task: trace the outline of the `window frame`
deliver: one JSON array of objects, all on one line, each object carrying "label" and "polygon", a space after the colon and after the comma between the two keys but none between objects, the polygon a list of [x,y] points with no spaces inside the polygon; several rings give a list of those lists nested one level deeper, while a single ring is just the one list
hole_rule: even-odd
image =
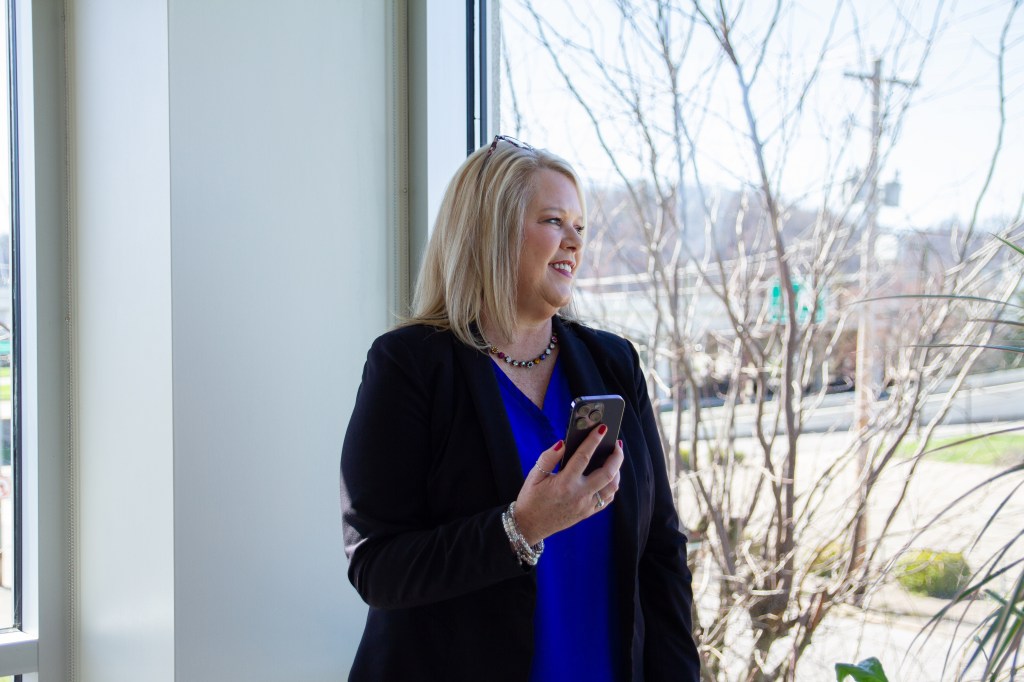
[{"label": "window frame", "polygon": [[36,634],[23,630],[25,563],[22,559],[24,548],[33,544],[24,542],[25,529],[23,512],[26,478],[23,474],[23,444],[21,423],[22,397],[22,331],[21,298],[22,272],[20,265],[21,240],[19,176],[20,172],[18,131],[19,113],[18,30],[15,0],[6,0],[4,10],[7,16],[7,33],[4,37],[6,50],[8,75],[9,134],[10,204],[11,330],[11,400],[12,404],[11,427],[11,452],[14,528],[13,548],[14,554],[13,627],[0,631],[0,675],[12,675],[36,671],[38,643]]},{"label": "window frame", "polygon": [[12,384],[16,546],[15,628],[0,632],[0,675],[16,675],[24,682],[73,677],[69,647],[73,589],[68,559],[73,538],[68,534],[71,487],[70,351],[69,332],[71,315],[69,287],[67,175],[64,7],[60,0],[8,0],[11,115],[12,237],[12,364],[16,363]]}]

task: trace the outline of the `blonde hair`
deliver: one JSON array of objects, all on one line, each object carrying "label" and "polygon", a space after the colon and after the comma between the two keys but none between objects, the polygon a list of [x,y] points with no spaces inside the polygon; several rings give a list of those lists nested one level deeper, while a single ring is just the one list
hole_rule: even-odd
[{"label": "blonde hair", "polygon": [[516,326],[516,283],[526,210],[535,190],[534,177],[539,170],[546,169],[560,173],[569,179],[576,189],[585,221],[586,209],[580,181],[572,167],[563,159],[545,150],[528,148],[498,137],[497,142],[472,153],[456,172],[446,189],[420,271],[411,314],[402,324],[424,324],[451,331],[467,345],[483,349],[487,346],[473,328],[483,314],[505,338],[513,338]]}]

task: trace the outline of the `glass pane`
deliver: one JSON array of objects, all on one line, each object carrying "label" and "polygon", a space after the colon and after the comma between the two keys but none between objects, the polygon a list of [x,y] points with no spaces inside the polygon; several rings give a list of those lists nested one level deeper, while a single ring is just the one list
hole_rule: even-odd
[{"label": "glass pane", "polygon": [[910,679],[1006,679],[1023,669],[1017,603],[1024,580],[1022,512],[1024,313],[1024,207],[1019,160],[1024,154],[1024,17],[1019,3],[726,1],[704,0],[503,0],[500,4],[500,119],[493,130],[565,156],[579,170],[587,197],[587,246],[576,274],[575,311],[584,321],[632,338],[644,360],[694,574],[695,627],[705,659],[704,679],[831,679],[838,662],[879,658],[889,675]]},{"label": "glass pane", "polygon": [[14,446],[14,374],[12,346],[14,339],[12,248],[12,209],[11,146],[10,53],[8,49],[9,25],[8,3],[2,2],[0,6],[0,34],[3,38],[3,60],[0,66],[0,145],[3,161],[0,172],[0,628],[15,627],[15,559]]}]

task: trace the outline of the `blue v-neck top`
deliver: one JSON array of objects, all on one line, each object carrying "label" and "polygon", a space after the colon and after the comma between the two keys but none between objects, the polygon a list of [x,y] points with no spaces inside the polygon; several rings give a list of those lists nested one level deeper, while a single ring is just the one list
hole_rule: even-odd
[{"label": "blue v-neck top", "polygon": [[[538,589],[534,623],[535,650],[530,677],[531,682],[563,681],[573,679],[595,682],[612,682],[618,655],[614,640],[616,617],[613,595],[612,518],[610,507],[544,540],[545,550],[536,568]],[[530,472],[540,454],[565,436],[572,398],[568,383],[556,358],[552,376],[541,409],[534,405],[497,366],[492,364],[515,440],[524,476]]]}]

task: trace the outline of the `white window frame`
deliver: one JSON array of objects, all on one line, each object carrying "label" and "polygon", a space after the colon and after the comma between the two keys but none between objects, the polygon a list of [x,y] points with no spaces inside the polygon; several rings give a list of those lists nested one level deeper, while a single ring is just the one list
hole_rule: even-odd
[{"label": "white window frame", "polygon": [[11,146],[18,151],[15,185],[19,236],[19,328],[15,330],[20,351],[20,416],[21,466],[19,495],[21,545],[17,571],[21,601],[21,628],[0,633],[0,675],[23,675],[24,682],[66,678],[68,655],[66,627],[67,589],[67,467],[69,447],[68,407],[67,274],[64,245],[67,239],[66,179],[64,66],[63,2],[50,0],[8,0],[15,4],[13,32],[15,39],[13,78],[15,135]]}]

